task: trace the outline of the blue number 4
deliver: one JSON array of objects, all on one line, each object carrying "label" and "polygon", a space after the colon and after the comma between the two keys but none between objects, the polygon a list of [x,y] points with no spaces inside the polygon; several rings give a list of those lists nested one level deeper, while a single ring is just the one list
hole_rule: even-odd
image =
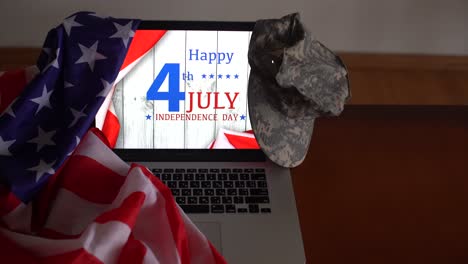
[{"label": "blue number 4", "polygon": [[[185,93],[179,91],[180,83],[180,64],[176,63],[166,63],[161,70],[152,84],[147,93],[147,100],[167,100],[169,104],[169,112],[179,112],[179,101],[185,100]],[[160,92],[159,90],[162,84],[166,78],[166,76],[169,76],[168,85],[168,92]]]}]

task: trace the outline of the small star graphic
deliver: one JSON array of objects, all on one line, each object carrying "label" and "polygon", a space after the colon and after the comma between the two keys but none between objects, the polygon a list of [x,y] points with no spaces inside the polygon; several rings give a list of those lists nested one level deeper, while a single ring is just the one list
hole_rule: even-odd
[{"label": "small star graphic", "polygon": [[202,74],[202,78],[205,79],[206,79],[206,74]]},{"label": "small star graphic", "polygon": [[36,149],[37,152],[41,150],[44,147],[48,145],[53,146],[57,145],[56,144],[52,139],[56,132],[52,130],[47,132],[45,131],[40,127],[38,127],[38,136],[28,141],[28,143],[32,143],[37,144]]},{"label": "small star graphic", "polygon": [[228,74],[226,75],[226,79],[230,79],[230,76],[232,75]]},{"label": "small star graphic", "polygon": [[221,79],[222,79],[223,74],[222,76],[222,74],[218,74],[218,78]]},{"label": "small star graphic", "polygon": [[240,118],[241,120],[245,120],[246,118],[246,116],[245,115],[241,115]]},{"label": "small star graphic", "polygon": [[214,74],[210,74],[210,79],[213,79],[214,78]]},{"label": "small star graphic", "polygon": [[238,79],[240,77],[238,76],[240,75],[236,74],[234,75],[235,79]]},{"label": "small star graphic", "polygon": [[151,115],[147,114],[149,115],[146,115],[146,120],[151,120]]}]

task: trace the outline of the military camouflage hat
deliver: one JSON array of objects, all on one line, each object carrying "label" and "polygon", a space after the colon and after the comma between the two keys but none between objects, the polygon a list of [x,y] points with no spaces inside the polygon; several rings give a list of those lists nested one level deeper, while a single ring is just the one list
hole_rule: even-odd
[{"label": "military camouflage hat", "polygon": [[299,165],[306,156],[312,135],[315,118],[326,115],[337,116],[343,111],[345,101],[350,97],[348,77],[346,69],[341,59],[310,35],[300,21],[299,16],[296,12],[279,19],[258,20],[253,31],[249,47],[248,57],[251,68],[248,87],[248,100],[250,117],[254,133],[261,148],[272,161],[283,167],[294,167]]}]

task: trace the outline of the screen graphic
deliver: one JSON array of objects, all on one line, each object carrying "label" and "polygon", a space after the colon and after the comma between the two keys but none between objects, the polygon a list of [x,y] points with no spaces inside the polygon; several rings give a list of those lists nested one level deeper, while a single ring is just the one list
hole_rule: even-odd
[{"label": "screen graphic", "polygon": [[200,31],[168,30],[146,55],[140,59],[130,72],[116,86],[113,97],[114,107],[121,124],[119,136],[116,148],[174,149],[259,149],[251,130],[247,102],[247,86],[250,69],[247,56],[251,32],[243,31]]}]

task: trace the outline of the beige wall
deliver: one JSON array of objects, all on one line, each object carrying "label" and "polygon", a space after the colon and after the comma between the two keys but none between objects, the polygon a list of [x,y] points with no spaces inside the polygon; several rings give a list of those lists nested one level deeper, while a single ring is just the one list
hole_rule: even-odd
[{"label": "beige wall", "polygon": [[397,52],[447,54],[468,54],[468,1],[464,0],[335,0],[287,0],[283,1],[259,0],[196,0],[192,1],[174,0],[134,0],[93,1],[89,0],[74,1],[48,0],[39,1],[21,0],[8,1],[0,0],[1,13],[0,20],[0,46],[40,46],[49,29],[59,23],[61,19],[76,11],[87,10],[118,17],[138,17],[144,19],[205,20],[214,20],[247,21],[270,17],[277,17],[295,11],[300,11],[305,22],[313,33],[323,42],[334,50],[368,52]]}]

